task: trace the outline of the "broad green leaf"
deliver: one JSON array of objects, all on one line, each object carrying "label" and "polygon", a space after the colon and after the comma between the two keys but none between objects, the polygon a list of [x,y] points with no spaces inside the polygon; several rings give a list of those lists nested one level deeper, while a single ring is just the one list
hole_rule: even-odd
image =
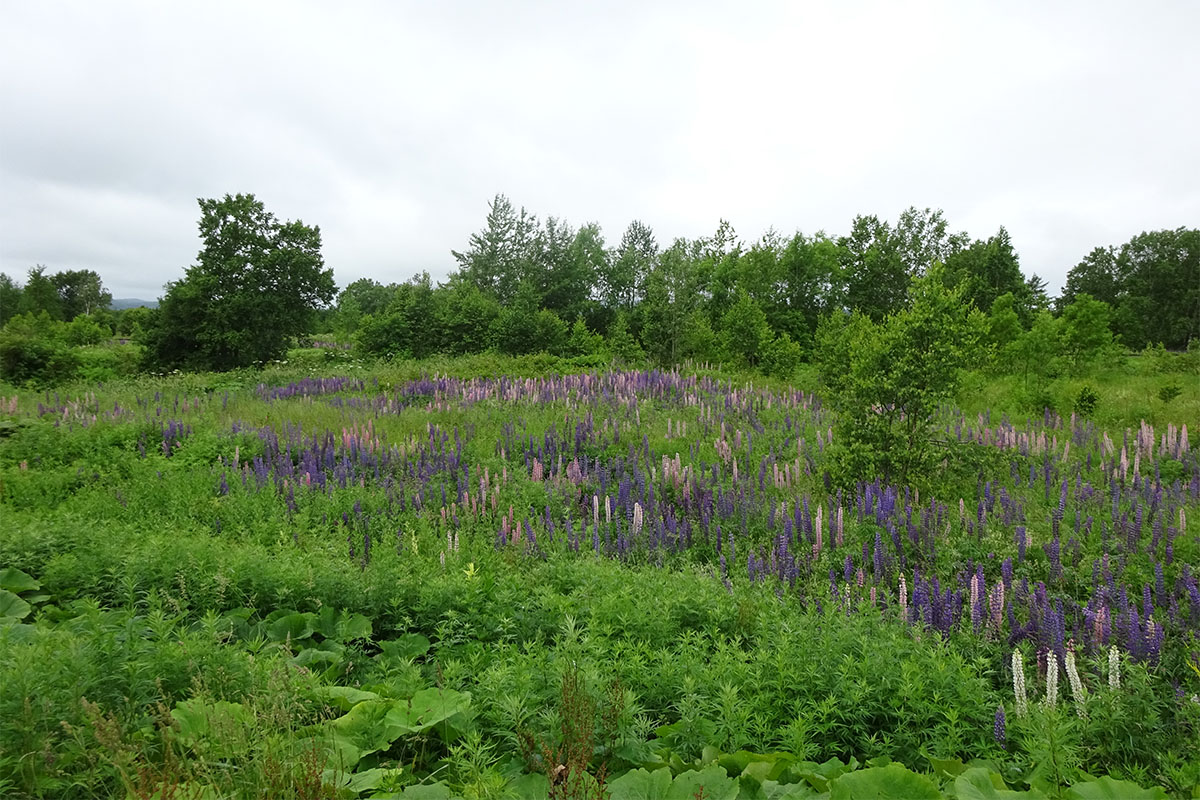
[{"label": "broad green leaf", "polygon": [[18,620],[25,618],[31,611],[31,606],[15,594],[5,589],[0,589],[0,619],[6,618]]},{"label": "broad green leaf", "polygon": [[358,703],[346,714],[329,723],[333,729],[335,740],[352,746],[360,758],[371,753],[387,749],[393,741],[406,731],[396,731],[396,726],[389,723],[386,719],[396,703],[390,700],[369,700]]},{"label": "broad green leaf", "polygon": [[348,711],[357,703],[370,700],[377,701],[382,699],[378,694],[350,687],[338,686],[323,686],[316,689],[315,693],[320,698],[326,700],[329,704],[340,708],[344,711]]},{"label": "broad green leaf", "polygon": [[966,770],[955,779],[954,790],[959,800],[1045,800],[1045,795],[1039,790],[1018,791],[1009,789],[999,775],[985,768],[975,767]]},{"label": "broad green leaf", "polygon": [[1168,800],[1168,794],[1160,787],[1143,788],[1132,782],[1119,780],[1106,776],[1098,779],[1075,784],[1066,791],[1065,797],[1069,800]]},{"label": "broad green leaf", "polygon": [[546,800],[549,796],[549,783],[545,775],[540,773],[525,773],[516,777],[507,785],[505,796],[511,798],[520,798],[520,800]]},{"label": "broad green leaf", "polygon": [[451,800],[453,794],[447,785],[440,783],[407,786],[399,796],[404,800]]},{"label": "broad green leaf", "polygon": [[818,793],[806,783],[792,783],[782,784],[773,780],[765,780],[762,785],[763,791],[768,800],[801,800],[816,797]]},{"label": "broad green leaf", "polygon": [[957,777],[967,770],[967,766],[959,759],[944,759],[933,757],[928,757],[934,772],[939,778],[948,779]]},{"label": "broad green leaf", "polygon": [[404,659],[415,659],[426,654],[431,646],[430,639],[418,633],[407,633],[393,640],[378,642],[382,652],[377,657]]},{"label": "broad green leaf", "polygon": [[395,769],[375,768],[351,774],[346,784],[346,788],[357,793],[378,789],[382,785],[397,778],[403,773],[403,769]]},{"label": "broad green leaf", "polygon": [[39,582],[23,571],[12,567],[0,569],[0,588],[15,593],[37,590],[42,586]]},{"label": "broad green leaf", "polygon": [[644,769],[631,770],[618,778],[608,782],[609,800],[665,800],[666,794],[672,783],[671,772],[668,768],[664,767],[649,773]]},{"label": "broad green leaf", "polygon": [[148,795],[136,794],[127,794],[127,800],[222,800],[223,796],[221,792],[212,786],[186,781],[167,788],[158,788]]},{"label": "broad green leaf", "polygon": [[693,800],[700,795],[706,800],[736,800],[740,790],[738,781],[729,777],[723,768],[718,765],[713,765],[702,770],[685,772],[675,778],[665,796],[664,800]]},{"label": "broad green leaf", "polygon": [[388,724],[400,730],[401,734],[420,732],[448,719],[452,716],[470,708],[472,695],[448,689],[425,689],[417,692],[409,701],[396,701],[387,716]]},{"label": "broad green leaf", "polygon": [[315,632],[314,617],[311,613],[293,613],[281,617],[271,622],[267,628],[268,637],[274,642],[299,642],[309,638]]},{"label": "broad green leaf", "polygon": [[885,767],[876,767],[843,774],[830,782],[831,800],[941,800],[942,794],[937,785],[927,777],[913,772],[900,764],[892,764]]},{"label": "broad green leaf", "polygon": [[177,703],[171,714],[179,727],[180,741],[194,749],[203,750],[216,757],[226,757],[240,754],[240,745],[247,745],[246,729],[252,724],[251,713],[239,703],[220,701],[209,703],[197,698]]},{"label": "broad green leaf", "polygon": [[339,620],[338,630],[336,638],[342,641],[350,641],[360,639],[370,639],[373,633],[372,621],[367,617],[358,613],[344,613]]}]

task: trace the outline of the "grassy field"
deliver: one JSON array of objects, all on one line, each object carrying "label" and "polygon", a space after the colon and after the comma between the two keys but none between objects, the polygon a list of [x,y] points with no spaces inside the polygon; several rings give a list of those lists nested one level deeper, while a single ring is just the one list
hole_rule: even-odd
[{"label": "grassy field", "polygon": [[[837,488],[825,475],[836,424],[808,374],[790,384],[705,369],[618,372],[586,360],[477,358],[387,365],[359,364],[348,354],[304,350],[262,372],[144,378],[36,392],[9,390],[0,407],[0,787],[3,797],[613,797],[1200,797],[1200,458],[1186,435],[1200,423],[1200,380],[1139,359],[1035,389],[1018,377],[972,376],[938,425],[966,464],[930,496],[872,482]],[[1084,386],[1095,392],[1088,410],[1074,415]]]}]

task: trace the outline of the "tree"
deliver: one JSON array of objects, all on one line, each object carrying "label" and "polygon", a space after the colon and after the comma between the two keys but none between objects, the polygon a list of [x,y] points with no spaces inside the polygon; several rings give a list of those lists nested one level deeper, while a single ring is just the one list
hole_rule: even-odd
[{"label": "tree", "polygon": [[953,397],[974,338],[960,290],[946,288],[940,267],[933,266],[909,288],[907,306],[876,324],[861,312],[831,316],[820,328],[820,370],[838,414],[833,461],[841,483],[878,478],[899,484],[930,485],[938,465],[948,453],[935,434],[934,417],[939,408]]},{"label": "tree", "polygon": [[168,284],[152,331],[147,332],[147,355],[156,366],[227,370],[277,358],[285,352],[291,338],[309,332],[317,309],[332,301],[336,290],[331,269],[324,268],[319,228],[296,221],[281,222],[252,195],[240,195],[198,200],[202,214],[199,224],[202,246],[195,265],[188,268],[182,280]]},{"label": "tree", "polygon": [[759,364],[766,348],[773,338],[764,311],[745,290],[741,290],[732,306],[721,316],[721,333],[725,350],[736,366],[747,367],[754,367]]},{"label": "tree", "polygon": [[21,310],[26,313],[37,315],[44,311],[52,319],[60,321],[63,317],[61,299],[52,277],[45,274],[46,268],[42,265],[37,265],[29,270],[24,288],[21,295],[22,303]]},{"label": "tree", "polygon": [[529,269],[534,243],[539,231],[536,218],[522,208],[518,213],[505,195],[498,193],[490,203],[484,231],[471,235],[468,250],[451,252],[460,265],[462,277],[483,291],[492,295],[504,305],[516,296],[519,286]]},{"label": "tree", "polygon": [[57,273],[51,279],[56,288],[64,320],[69,322],[82,315],[86,315],[110,307],[112,300],[112,294],[104,288],[99,274],[92,270],[70,270]]},{"label": "tree", "polygon": [[1111,309],[1107,303],[1096,300],[1086,293],[1077,294],[1072,303],[1063,309],[1062,318],[1064,344],[1075,365],[1083,365],[1094,361],[1113,346],[1113,337],[1110,325],[1111,321]]},{"label": "tree", "polygon": [[1122,246],[1116,260],[1116,272],[1119,288],[1116,306],[1118,331],[1126,345],[1139,349],[1150,343],[1162,343],[1168,348],[1185,349],[1191,339],[1200,338],[1200,229],[1178,229],[1140,233]]},{"label": "tree", "polygon": [[1069,271],[1063,291],[1058,301],[1058,311],[1072,302],[1077,294],[1086,293],[1097,300],[1115,305],[1118,299],[1119,287],[1116,271],[1116,251],[1111,247],[1096,247],[1075,266]]},{"label": "tree", "polygon": [[1021,271],[1018,258],[1007,231],[1002,226],[997,234],[985,240],[979,240],[951,255],[946,262],[948,277],[951,283],[963,285],[965,299],[981,311],[989,311],[997,298],[1006,293],[1012,293],[1015,301],[1014,311],[1025,321],[1032,321],[1030,289]]},{"label": "tree", "polygon": [[859,216],[854,219],[850,234],[839,240],[842,258],[842,279],[845,293],[844,300],[849,309],[860,311],[875,321],[880,321],[903,306],[910,278],[896,238],[886,222],[875,216]]},{"label": "tree", "polygon": [[7,321],[21,312],[23,290],[9,275],[0,272],[0,327],[7,323]]},{"label": "tree", "polygon": [[600,302],[614,314],[623,312],[627,314],[632,313],[645,279],[655,265],[659,249],[651,228],[635,219],[629,224],[612,258],[607,259],[598,276]]}]

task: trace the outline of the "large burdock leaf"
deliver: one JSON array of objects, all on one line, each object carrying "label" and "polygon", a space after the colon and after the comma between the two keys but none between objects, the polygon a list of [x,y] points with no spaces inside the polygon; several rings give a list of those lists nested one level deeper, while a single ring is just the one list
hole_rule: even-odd
[{"label": "large burdock leaf", "polygon": [[0,570],[0,589],[15,593],[37,590],[42,585],[31,576],[19,569],[9,567]]},{"label": "large burdock leaf", "polygon": [[672,783],[670,768],[664,767],[648,773],[645,769],[632,770],[607,784],[610,800],[665,800],[666,794]]},{"label": "large burdock leaf", "polygon": [[409,701],[395,701],[386,718],[389,725],[394,726],[399,732],[397,736],[410,733],[418,733],[446,720],[458,713],[468,710],[471,704],[471,694],[448,689],[425,689],[418,691]]},{"label": "large burdock leaf", "polygon": [[685,772],[676,777],[666,793],[664,800],[692,800],[701,796],[707,800],[736,800],[740,790],[739,781],[729,777],[724,769],[716,764],[702,770]]},{"label": "large burdock leaf", "polygon": [[395,739],[403,733],[386,719],[397,702],[390,700],[367,700],[354,705],[347,714],[334,720],[330,724],[333,729],[335,742],[347,768],[351,767],[360,758],[371,753],[387,749]]},{"label": "large burdock leaf", "polygon": [[251,714],[241,704],[224,701],[206,702],[201,698],[178,702],[170,714],[178,726],[180,741],[198,751],[203,751],[212,756],[222,758],[238,755],[242,745],[248,745],[246,731],[252,722]]},{"label": "large burdock leaf", "polygon": [[15,594],[5,589],[0,589],[0,619],[5,618],[19,620],[24,618],[31,612],[31,606]]},{"label": "large burdock leaf", "polygon": [[333,706],[338,707],[344,711],[348,711],[360,702],[382,700],[381,696],[373,692],[366,691],[351,687],[339,686],[325,686],[316,688],[315,694]]},{"label": "large burdock leaf", "polygon": [[298,642],[310,638],[315,631],[314,615],[310,613],[292,613],[280,617],[271,622],[267,629],[268,638],[276,642]]},{"label": "large burdock leaf", "polygon": [[1168,794],[1160,787],[1143,788],[1134,783],[1105,776],[1097,779],[1075,784],[1067,790],[1065,796],[1070,800],[1168,800]]},{"label": "large burdock leaf", "polygon": [[976,767],[967,769],[955,778],[954,787],[958,800],[1046,800],[1045,794],[1037,789],[1019,791],[1008,789],[999,775],[984,768]]},{"label": "large burdock leaf", "polygon": [[885,767],[876,767],[843,774],[830,782],[831,800],[941,800],[942,794],[935,783],[927,777],[915,773],[900,764],[891,764]]}]

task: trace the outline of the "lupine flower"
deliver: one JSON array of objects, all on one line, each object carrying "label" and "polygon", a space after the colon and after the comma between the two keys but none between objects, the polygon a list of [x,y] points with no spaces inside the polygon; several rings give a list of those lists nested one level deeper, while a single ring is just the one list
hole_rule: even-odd
[{"label": "lupine flower", "polygon": [[906,581],[904,573],[901,572],[899,578],[899,603],[901,614],[901,619],[907,622],[908,616],[908,602]]},{"label": "lupine flower", "polygon": [[1056,706],[1058,682],[1058,663],[1057,656],[1053,651],[1049,651],[1046,657],[1046,705],[1052,709]]},{"label": "lupine flower", "polygon": [[1003,705],[998,705],[995,715],[993,732],[995,740],[1003,749],[1007,749],[1006,740],[1006,719]]},{"label": "lupine flower", "polygon": [[1023,658],[1019,650],[1014,649],[1011,661],[1013,676],[1013,688],[1017,715],[1022,717],[1026,713],[1028,705]]},{"label": "lupine flower", "polygon": [[1108,657],[1108,681],[1111,689],[1120,689],[1120,675],[1119,654],[1116,646],[1112,645],[1109,650]]},{"label": "lupine flower", "polygon": [[1087,716],[1084,705],[1085,692],[1076,667],[1074,645],[1072,641],[1068,646],[1065,661],[1065,668],[1078,715],[1082,718]]}]

